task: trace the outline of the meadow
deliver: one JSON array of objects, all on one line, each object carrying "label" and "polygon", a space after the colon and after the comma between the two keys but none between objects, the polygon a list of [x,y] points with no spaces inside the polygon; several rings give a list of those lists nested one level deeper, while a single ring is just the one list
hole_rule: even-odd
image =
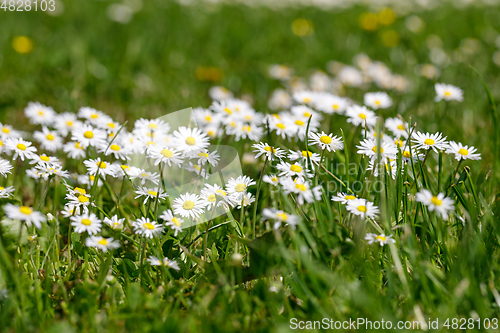
[{"label": "meadow", "polygon": [[[55,1],[55,12],[0,10],[0,332],[158,331],[203,332],[286,332],[298,327],[320,332],[327,324],[364,320],[358,331],[374,331],[365,322],[390,322],[394,331],[500,331],[500,266],[499,262],[500,136],[498,106],[500,83],[500,10],[494,5],[455,7],[445,2],[431,10],[406,10],[356,5],[348,8],[294,7],[275,8],[198,2],[192,5],[158,1]],[[222,176],[227,165],[237,165],[236,172]],[[180,109],[183,116],[171,116]]]}]

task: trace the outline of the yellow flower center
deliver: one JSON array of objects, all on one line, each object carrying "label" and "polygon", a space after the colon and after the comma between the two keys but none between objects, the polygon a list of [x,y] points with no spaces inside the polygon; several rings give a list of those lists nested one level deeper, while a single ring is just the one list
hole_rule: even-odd
[{"label": "yellow flower center", "polygon": [[228,108],[227,107],[223,110],[229,114],[232,114],[232,111]]},{"label": "yellow flower center", "polygon": [[94,137],[94,135],[92,131],[85,131],[84,133],[84,137],[88,139],[90,139]]},{"label": "yellow flower center", "polygon": [[332,142],[332,138],[329,136],[324,135],[320,137],[320,141],[324,144],[330,144]]},{"label": "yellow flower center", "polygon": [[95,113],[90,116],[92,119],[96,119],[100,116],[99,115]]},{"label": "yellow flower center", "polygon": [[115,151],[119,151],[120,149],[120,147],[118,145],[114,144],[113,143],[110,147],[111,150]]},{"label": "yellow flower center", "polygon": [[285,125],[281,123],[279,123],[275,125],[277,126],[277,127],[281,129],[285,129]]},{"label": "yellow flower center", "polygon": [[148,127],[153,129],[157,129],[157,125],[152,123],[148,125]]},{"label": "yellow flower center", "polygon": [[307,187],[303,184],[296,184],[295,188],[296,188],[300,190],[305,192],[306,190],[307,192]]},{"label": "yellow flower center", "polygon": [[20,150],[25,151],[27,147],[25,147],[27,146],[21,143],[19,143],[18,145],[17,143],[17,148]]},{"label": "yellow flower center", "polygon": [[442,203],[441,199],[440,201],[436,196],[433,196],[431,199],[431,203],[437,206],[440,206]]},{"label": "yellow flower center", "polygon": [[411,153],[408,151],[403,151],[402,155],[404,156],[402,157],[409,158],[411,157]]},{"label": "yellow flower center", "polygon": [[44,114],[44,112],[40,110],[39,112],[38,110],[38,114],[41,116],[45,115]]},{"label": "yellow flower center", "polygon": [[361,119],[366,119],[366,115],[362,113],[360,113],[359,116]]},{"label": "yellow flower center", "polygon": [[[372,149],[373,152],[376,153],[377,153],[377,146],[374,146]],[[381,146],[379,149],[379,150],[381,154],[385,151],[384,150]]]},{"label": "yellow flower center", "polygon": [[380,100],[376,100],[373,102],[377,105],[380,105],[381,104]]},{"label": "yellow flower center", "polygon": [[49,140],[52,141],[53,141],[55,137],[53,136],[55,135],[49,134],[45,137]]},{"label": "yellow flower center", "polygon": [[143,227],[146,229],[151,230],[155,229],[154,225],[151,223],[147,222],[143,224]]},{"label": "yellow flower center", "polygon": [[41,155],[40,158],[42,161],[43,161],[47,162],[51,159],[45,155]]},{"label": "yellow flower center", "polygon": [[79,142],[76,142],[75,144],[75,148],[82,149],[82,148]]},{"label": "yellow flower center", "polygon": [[117,126],[113,123],[108,123],[108,125],[107,123],[108,127],[112,128],[113,129]]},{"label": "yellow flower center", "polygon": [[267,147],[264,147],[264,151],[265,150],[269,152],[275,153],[276,151],[273,147],[269,146],[265,146]]},{"label": "yellow flower center", "polygon": [[453,94],[449,91],[445,91],[444,93],[445,94],[443,95],[448,97],[452,95]]},{"label": "yellow flower center", "polygon": [[183,208],[186,210],[191,210],[193,209],[195,205],[193,201],[188,200],[183,203]]},{"label": "yellow flower center", "polygon": [[428,138],[424,140],[424,144],[429,145],[434,145],[435,141],[432,139]]},{"label": "yellow flower center", "polygon": [[5,187],[0,186],[0,191],[2,191],[6,188]]},{"label": "yellow flower center", "polygon": [[152,196],[156,196],[155,197],[159,194],[155,191],[148,191],[147,193]]},{"label": "yellow flower center", "polygon": [[3,127],[2,130],[2,132],[7,134],[10,133],[10,129],[5,127]]},{"label": "yellow flower center", "polygon": [[281,221],[286,221],[288,217],[285,213],[280,213],[276,214],[277,218],[283,220]]},{"label": "yellow flower center", "polygon": [[83,219],[82,218],[81,223],[86,226],[90,226],[92,223],[90,219],[84,218],[86,219]]},{"label": "yellow flower center", "polygon": [[95,176],[91,175],[89,175],[89,179],[90,181],[94,181],[95,180]]},{"label": "yellow flower center", "polygon": [[177,227],[180,227],[181,223],[179,219],[177,217],[173,217],[172,220]]},{"label": "yellow flower center", "polygon": [[88,202],[89,200],[89,198],[88,197],[83,195],[79,195],[78,198],[79,202],[84,203]]},{"label": "yellow flower center", "polygon": [[78,187],[75,187],[74,191],[79,193],[82,194],[86,194],[86,190]]},{"label": "yellow flower center", "polygon": [[66,121],[66,125],[71,127],[72,125],[73,127],[73,122],[71,121]]},{"label": "yellow flower center", "polygon": [[207,158],[209,155],[206,153],[199,153],[198,156],[202,158]]},{"label": "yellow flower center", "polygon": [[236,185],[235,190],[238,192],[242,192],[246,190],[246,185],[242,183],[240,183]]},{"label": "yellow flower center", "polygon": [[195,138],[190,136],[191,137],[186,138],[185,142],[187,142],[185,143],[191,146],[193,146],[196,142]]},{"label": "yellow flower center", "polygon": [[302,171],[302,167],[298,165],[294,164],[295,165],[291,165],[290,169],[292,172],[299,173]]},{"label": "yellow flower center", "polygon": [[97,242],[97,243],[104,246],[108,245],[108,241],[104,238],[100,240]]},{"label": "yellow flower center", "polygon": [[212,120],[212,117],[208,116],[206,116],[205,119],[208,123],[209,122]]},{"label": "yellow flower center", "polygon": [[385,236],[381,236],[379,235],[374,238],[378,241],[386,241],[386,237]]},{"label": "yellow flower center", "polygon": [[300,120],[296,120],[295,123],[295,124],[299,126],[303,126],[304,124],[304,122]]},{"label": "yellow flower center", "polygon": [[400,147],[404,146],[403,145],[403,141],[400,139],[396,139],[395,142],[396,145]]},{"label": "yellow flower center", "polygon": [[167,149],[163,149],[161,152],[162,155],[167,158],[171,158],[173,156],[173,152]]},{"label": "yellow flower center", "polygon": [[104,161],[100,161],[95,164],[100,168],[104,169],[108,166],[107,165]]},{"label": "yellow flower center", "polygon": [[247,125],[243,126],[242,125],[242,130],[247,132],[251,132],[251,127]]},{"label": "yellow flower center", "polygon": [[207,199],[208,199],[209,202],[215,202],[216,200],[216,195],[214,194],[210,194],[212,195],[209,195]]},{"label": "yellow flower center", "polygon": [[366,213],[367,209],[367,207],[363,205],[361,205],[357,207],[357,210],[361,212]]},{"label": "yellow flower center", "polygon": [[302,151],[302,156],[305,157],[309,156],[310,157],[312,156],[312,152],[304,151]]},{"label": "yellow flower center", "polygon": [[20,208],[20,212],[26,215],[30,215],[32,213],[32,209],[30,207],[26,206],[21,206]]},{"label": "yellow flower center", "polygon": [[146,143],[149,147],[150,145],[154,145],[156,144],[152,141],[149,141]]},{"label": "yellow flower center", "polygon": [[331,106],[335,109],[338,109],[339,107],[339,105],[338,104],[334,104]]},{"label": "yellow flower center", "polygon": [[221,196],[227,196],[227,193],[224,191],[219,189],[215,191],[217,192],[216,193]]},{"label": "yellow flower center", "polygon": [[274,182],[277,182],[278,180],[278,178],[277,177],[273,177],[271,180]]},{"label": "yellow flower center", "polygon": [[308,103],[312,100],[308,97],[304,97],[306,98],[303,98],[303,102],[306,103]]},{"label": "yellow flower center", "polygon": [[344,198],[347,200],[354,200],[356,197],[352,195],[346,195]]},{"label": "yellow flower center", "polygon": [[396,127],[400,130],[405,130],[405,127],[404,126],[400,124],[401,125],[399,125]]},{"label": "yellow flower center", "polygon": [[308,112],[304,112],[304,114],[303,115],[308,118],[312,115]]},{"label": "yellow flower center", "polygon": [[460,149],[459,149],[458,153],[464,156],[467,156],[469,154],[468,150],[467,150],[463,148],[462,148]]}]

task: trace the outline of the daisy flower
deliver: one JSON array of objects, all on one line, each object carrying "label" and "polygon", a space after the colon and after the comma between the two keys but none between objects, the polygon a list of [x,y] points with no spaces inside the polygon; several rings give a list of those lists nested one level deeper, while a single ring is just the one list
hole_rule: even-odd
[{"label": "daisy flower", "polygon": [[97,147],[98,149],[98,153],[103,153],[107,156],[112,155],[117,159],[125,160],[129,160],[130,159],[129,155],[133,152],[125,145],[120,143],[116,141],[115,139],[111,145],[107,143],[102,144]]},{"label": "daisy flower", "polygon": [[382,171],[385,167],[385,172],[390,174],[393,180],[396,178],[397,170],[397,164],[396,160],[389,160],[388,164],[387,159],[379,161],[379,166],[378,166],[374,163],[376,163],[375,159],[371,159],[367,168],[367,170],[373,171],[373,175],[376,177],[378,176],[381,168],[382,168]]},{"label": "daisy flower", "polygon": [[242,196],[233,196],[233,198],[238,206],[235,208],[240,209],[243,207],[249,206],[251,204],[255,201],[255,197],[250,193],[246,193]]},{"label": "daisy flower", "polygon": [[101,236],[91,236],[87,238],[85,243],[87,247],[94,247],[106,253],[109,249],[110,250],[116,249],[120,247],[120,245],[119,241],[115,240],[112,238],[105,238]]},{"label": "daisy flower", "polygon": [[448,145],[446,141],[446,137],[442,137],[442,134],[438,132],[434,134],[418,132],[418,131],[412,134],[412,140],[415,144],[415,148],[428,150],[431,149],[435,151],[433,152],[438,152],[438,150],[442,150],[447,149]]},{"label": "daisy flower", "polygon": [[351,123],[356,126],[369,127],[373,127],[376,125],[377,117],[374,112],[368,109],[364,106],[353,105],[348,107],[346,111],[346,116],[348,117],[347,122]]},{"label": "daisy flower", "polygon": [[171,210],[170,209],[165,211],[159,217],[165,221],[166,221],[165,226],[170,226],[173,231],[174,229],[174,237],[177,237],[178,233],[182,231],[182,227],[181,224],[185,221],[182,219],[174,216]]},{"label": "daisy flower", "polygon": [[174,199],[173,205],[174,213],[183,217],[191,217],[194,219],[199,217],[204,211],[204,204],[202,200],[199,195],[191,193],[184,193],[186,194],[181,194],[179,198]]},{"label": "daisy flower", "polygon": [[52,131],[48,129],[45,125],[42,129],[42,132],[38,131],[34,132],[33,136],[37,141],[41,143],[41,148],[45,149],[49,151],[54,152],[61,148],[63,146],[63,142],[61,137],[60,137],[56,131]]},{"label": "daisy flower", "polygon": [[7,177],[7,174],[9,174],[12,172],[9,170],[13,169],[13,168],[10,162],[1,158],[0,159],[0,175]]},{"label": "daisy flower", "polygon": [[304,90],[304,91],[297,92],[292,95],[292,97],[297,103],[302,104],[313,104],[316,97],[316,92]]},{"label": "daisy flower", "polygon": [[273,229],[277,229],[281,226],[282,222],[286,223],[292,226],[294,230],[297,224],[298,224],[300,220],[299,216],[295,215],[288,214],[281,210],[277,210],[273,208],[270,209],[266,208],[262,211],[262,216],[264,220],[271,219],[275,221],[274,226],[273,224]]},{"label": "daisy flower", "polygon": [[379,213],[380,212],[377,206],[376,206],[371,202],[364,199],[356,199],[352,200],[349,200],[346,207],[348,211],[355,215],[361,216],[363,219],[367,217],[371,218],[375,218]]},{"label": "daisy flower", "polygon": [[205,209],[210,210],[214,207],[217,206],[217,207],[224,203],[225,203],[233,207],[235,203],[233,197],[234,196],[229,196],[223,188],[216,184],[212,185],[208,184],[205,184],[205,188],[201,190],[200,196],[204,203]]},{"label": "daisy flower", "polygon": [[397,117],[393,117],[395,118],[387,118],[385,122],[385,127],[393,133],[397,138],[401,137],[408,138],[408,134],[409,130],[408,123],[403,122],[402,120]]},{"label": "daisy flower", "polygon": [[31,207],[25,206],[19,206],[8,203],[8,204],[4,205],[3,208],[6,215],[9,219],[20,220],[25,222],[28,227],[31,227],[32,223],[37,229],[41,229],[41,223],[46,221],[46,216],[40,212],[34,211]]},{"label": "daisy flower", "polygon": [[161,225],[154,221],[152,221],[148,218],[146,218],[142,217],[132,223],[132,227],[134,228],[134,232],[139,235],[144,236],[142,237],[152,238],[160,233],[164,232],[164,226]]},{"label": "daisy flower", "polygon": [[369,107],[375,110],[388,108],[393,105],[392,104],[392,100],[391,99],[386,92],[374,92],[370,93],[366,93],[364,96],[364,104]]},{"label": "daisy flower", "polygon": [[101,111],[99,111],[93,108],[87,107],[81,107],[78,112],[78,117],[82,118],[86,120],[90,123],[95,126],[99,123],[100,119],[107,116]]},{"label": "daisy flower", "polygon": [[89,146],[96,147],[103,146],[101,145],[106,145],[106,141],[107,135],[103,130],[95,128],[89,124],[84,124],[84,125],[77,127],[72,131],[72,135],[71,140],[78,142],[81,147],[85,149]]},{"label": "daisy flower", "polygon": [[75,232],[80,233],[86,232],[90,235],[94,235],[100,232],[101,228],[102,222],[94,213],[83,213],[83,214],[70,217],[71,225],[75,227]]},{"label": "daisy flower", "polygon": [[147,119],[141,118],[137,120],[136,120],[133,128],[141,132],[151,132],[168,133],[170,129],[170,125],[168,123],[161,119]]},{"label": "daisy flower", "polygon": [[165,257],[165,258],[161,260],[154,256],[150,256],[147,260],[153,266],[162,266],[162,265],[173,269],[178,271],[181,269],[180,268],[177,262],[169,259],[170,258]]},{"label": "daisy flower", "polygon": [[56,112],[50,107],[48,107],[37,102],[29,102],[27,106],[24,111],[26,116],[30,121],[30,123],[34,124],[47,125],[51,125],[55,118]]},{"label": "daisy flower", "polygon": [[164,193],[163,189],[159,188],[153,188],[149,189],[145,187],[138,187],[140,188],[134,192],[138,195],[134,198],[136,199],[142,196],[146,197],[145,198],[143,204],[147,204],[145,203],[150,199],[154,201],[155,201],[157,197],[160,201],[165,200],[168,195],[168,194]]},{"label": "daisy flower", "polygon": [[0,198],[7,198],[11,196],[12,192],[14,192],[14,188],[13,186],[5,187],[1,187],[0,185]]},{"label": "daisy flower", "polygon": [[123,229],[124,225],[125,218],[118,219],[118,215],[115,215],[110,218],[106,217],[104,219],[104,223],[108,224],[112,229]]},{"label": "daisy flower", "polygon": [[429,211],[436,211],[445,221],[448,217],[448,212],[454,210],[454,200],[448,197],[445,197],[445,193],[439,193],[437,196],[432,194],[431,192],[425,189],[423,189],[416,194],[416,201],[421,203],[428,207]]},{"label": "daisy flower", "polygon": [[0,138],[2,138],[4,140],[8,138],[13,138],[22,136],[20,135],[22,134],[18,131],[14,130],[12,126],[10,125],[0,123]]},{"label": "daisy flower", "polygon": [[333,136],[333,134],[326,134],[326,133],[322,131],[321,134],[317,133],[312,133],[314,132],[309,133],[309,139],[310,137],[309,143],[312,144],[318,145],[323,150],[327,149],[330,153],[332,151],[334,152],[337,150],[342,150],[343,146],[342,139],[337,137],[338,136]]},{"label": "daisy flower", "polygon": [[316,109],[324,112],[328,114],[338,113],[339,114],[343,114],[346,110],[349,105],[349,101],[345,98],[340,97],[329,94],[323,94],[316,102]]},{"label": "daisy flower", "polygon": [[160,176],[158,173],[154,172],[149,172],[145,170],[141,169],[140,168],[139,172],[132,172],[128,173],[130,178],[132,179],[136,179],[136,178],[141,180],[141,185],[145,185],[145,184],[149,179],[154,185],[158,185]]},{"label": "daisy flower", "polygon": [[86,167],[87,167],[88,171],[89,174],[95,176],[99,171],[99,175],[105,179],[107,174],[113,176],[111,177],[116,177],[115,167],[111,164],[109,162],[105,162],[100,159],[100,157],[96,158],[98,159],[93,159],[87,160],[83,162]]},{"label": "daisy flower", "polygon": [[172,148],[156,145],[148,149],[148,156],[155,160],[154,165],[156,166],[161,163],[166,164],[170,167],[174,164],[179,166],[183,163],[183,158],[178,150],[174,148]]},{"label": "daisy flower", "polygon": [[348,194],[343,192],[338,192],[336,196],[332,196],[331,200],[336,202],[340,202],[342,204],[347,204],[349,200],[353,200],[356,199],[356,196],[352,194]]},{"label": "daisy flower", "polygon": [[269,174],[271,175],[264,175],[262,179],[264,182],[278,187],[279,181],[278,177],[274,174]]},{"label": "daisy flower", "polygon": [[287,157],[292,161],[300,160],[299,161],[304,165],[306,169],[307,168],[309,167],[309,161],[312,163],[311,167],[314,171],[315,165],[319,165],[320,159],[321,158],[320,154],[308,151],[302,150],[304,151],[291,151],[291,149]]},{"label": "daisy flower", "polygon": [[248,187],[256,184],[256,182],[249,177],[247,176],[238,176],[236,179],[232,177],[228,180],[226,186],[225,186],[228,194],[239,199],[236,200],[239,200],[241,196],[245,195],[246,191],[247,191]]},{"label": "daisy flower", "polygon": [[211,165],[213,166],[217,165],[219,160],[220,160],[220,156],[217,152],[216,150],[211,152],[210,152],[206,149],[199,151],[192,151],[184,155],[192,159],[198,159],[197,164],[201,166],[205,165],[207,162]]},{"label": "daisy flower", "polygon": [[54,175],[58,176],[62,178],[68,178],[69,176],[69,172],[65,170],[62,170],[62,166],[61,166],[57,164],[53,164],[44,162],[40,162],[35,167],[38,171],[39,176],[47,180],[50,176]]},{"label": "daisy flower", "polygon": [[306,174],[306,173],[303,167],[300,163],[295,162],[294,164],[290,164],[289,162],[281,162],[275,167],[282,172],[278,175],[281,177],[281,176],[288,177],[296,176],[301,177],[310,176],[310,174]]},{"label": "daisy flower", "polygon": [[77,120],[77,115],[73,113],[69,112],[65,112],[56,116],[54,126],[57,130],[63,137],[67,136],[70,132],[72,132],[74,128],[79,127],[83,124],[81,121]]},{"label": "daisy flower", "polygon": [[454,100],[461,102],[463,101],[463,91],[459,88],[452,85],[440,83],[436,83],[435,85],[435,89],[436,93],[435,101],[438,102],[444,99],[445,101],[449,101]]},{"label": "daisy flower", "polygon": [[257,144],[253,144],[252,147],[256,149],[253,152],[257,153],[255,157],[256,158],[260,157],[261,155],[265,155],[269,160],[273,160],[275,156],[276,157],[280,159],[284,158],[285,151],[279,148],[275,148],[271,146],[266,143],[261,142]]},{"label": "daisy flower", "polygon": [[370,245],[376,242],[379,242],[380,246],[391,243],[395,243],[396,241],[392,238],[393,236],[391,235],[387,236],[383,233],[379,235],[373,233],[369,233],[365,235],[365,240],[367,240]]},{"label": "daisy flower", "polygon": [[33,154],[32,156],[33,160],[29,162],[30,164],[43,163],[48,163],[54,165],[61,165],[61,164],[58,158],[53,156],[47,156],[46,154],[36,155],[38,154]]},{"label": "daisy flower", "polygon": [[209,143],[209,139],[207,135],[197,128],[188,128],[184,126],[180,126],[177,130],[173,132],[173,139],[177,149],[183,152],[187,152],[195,150],[200,150],[208,147]]},{"label": "daisy flower", "polygon": [[410,153],[410,150],[408,146],[406,146],[401,152],[403,161],[406,163],[410,163],[413,158],[413,161],[422,160],[424,159],[424,155],[422,154],[412,147],[412,151]]},{"label": "daisy flower", "polygon": [[69,158],[74,159],[80,159],[86,157],[86,153],[84,147],[78,142],[69,142],[63,145],[63,151],[67,154]]},{"label": "daisy flower", "polygon": [[461,144],[463,143],[458,143],[454,141],[450,141],[449,143],[448,141],[448,148],[446,152],[446,153],[455,155],[456,160],[460,161],[461,160],[471,159],[472,160],[478,160],[482,159],[480,154],[476,154],[477,149],[471,146],[465,146]]},{"label": "daisy flower", "polygon": [[311,203],[316,200],[321,200],[322,186],[317,186],[311,189],[309,184],[307,181],[299,179],[293,180],[290,176],[285,178],[281,179],[281,183],[283,190],[286,195],[293,193],[297,195],[297,201],[303,206],[304,202]]},{"label": "daisy flower", "polygon": [[14,152],[13,160],[14,158],[15,160],[18,156],[23,162],[25,158],[30,159],[32,159],[33,154],[35,153],[37,149],[33,146],[31,142],[23,140],[22,138],[12,138],[5,141],[5,145],[7,149]]},{"label": "daisy flower", "polygon": [[359,144],[361,145],[356,146],[358,149],[357,153],[368,156],[372,159],[376,159],[379,152],[380,154],[381,160],[391,159],[395,159],[398,151],[394,145],[389,144],[385,142],[381,142],[381,147],[378,147],[376,141],[372,139],[366,139]]}]

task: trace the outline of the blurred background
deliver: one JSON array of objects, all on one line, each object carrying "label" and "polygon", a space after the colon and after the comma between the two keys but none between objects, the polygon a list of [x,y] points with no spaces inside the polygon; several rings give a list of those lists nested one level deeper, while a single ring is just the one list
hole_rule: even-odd
[{"label": "blurred background", "polygon": [[[21,112],[30,100],[53,106],[57,112],[77,110],[80,106],[89,105],[113,115],[119,120],[161,116],[166,113],[192,106],[208,107],[211,102],[208,92],[212,86],[225,86],[237,96],[250,100],[258,111],[269,112],[268,99],[274,90],[283,85],[307,83],[314,74],[326,74],[330,81],[327,88],[344,95],[348,89],[334,80],[339,63],[356,66],[356,56],[363,53],[373,60],[382,62],[394,73],[405,78],[405,86],[393,91],[399,103],[398,112],[415,111],[433,90],[433,81],[451,83],[464,89],[466,96],[473,91],[484,97],[482,87],[468,65],[472,65],[484,75],[494,94],[500,86],[500,11],[498,1],[424,1],[266,0],[250,1],[184,0],[174,1],[152,0],[69,1],[54,0],[55,11],[9,11],[8,7],[0,9],[0,122],[9,122],[15,126]],[[287,65],[287,83],[270,77],[269,69],[272,64]],[[462,108],[468,108],[469,118],[474,116],[476,103],[479,108],[486,105],[486,98],[476,102],[464,103]]]}]

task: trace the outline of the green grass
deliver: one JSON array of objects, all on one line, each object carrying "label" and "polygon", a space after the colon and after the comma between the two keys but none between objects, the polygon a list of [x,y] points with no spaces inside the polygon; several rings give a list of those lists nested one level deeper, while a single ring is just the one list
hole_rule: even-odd
[{"label": "green grass", "polygon": [[[208,238],[208,258],[203,258],[203,236],[186,249],[194,238],[204,233],[206,224],[189,229],[176,238],[169,234],[147,244],[149,254],[160,249],[170,258],[183,257],[180,272],[145,266],[141,275],[140,238],[126,239],[121,235],[122,247],[106,255],[81,246],[81,236],[71,233],[73,267],[68,263],[68,220],[61,216],[43,227],[36,242],[28,242],[24,233],[18,244],[18,227],[3,219],[0,243],[0,331],[14,332],[129,331],[288,331],[290,318],[305,320],[364,318],[387,321],[458,318],[500,318],[499,220],[500,212],[498,117],[494,100],[489,98],[479,76],[467,65],[473,66],[483,76],[493,98],[499,99],[500,69],[492,61],[492,53],[498,49],[485,33],[494,29],[500,31],[497,8],[469,8],[463,11],[448,7],[418,14],[426,23],[425,31],[415,34],[406,29],[404,16],[391,25],[370,33],[359,28],[358,18],[365,8],[326,12],[311,8],[274,11],[268,9],[226,6],[190,8],[167,2],[149,1],[127,26],[110,21],[106,15],[107,1],[66,1],[64,14],[55,18],[42,13],[0,13],[0,120],[28,133],[33,130],[21,113],[29,101],[40,101],[60,112],[88,105],[100,109],[122,122],[144,117],[153,118],[187,107],[210,106],[207,90],[215,84],[226,86],[238,96],[252,94],[256,110],[267,113],[267,98],[280,83],[267,77],[267,65],[283,62],[294,68],[298,76],[306,77],[315,69],[325,70],[330,59],[352,64],[352,57],[361,52],[388,65],[394,73],[404,75],[412,85],[406,93],[389,92],[396,106],[376,113],[385,118],[399,114],[417,124],[418,131],[443,132],[449,139],[477,147],[483,160],[462,163],[447,194],[455,200],[456,214],[446,222],[409,199],[423,186],[433,191],[444,190],[458,162],[444,154],[440,173],[438,154],[431,154],[423,167],[409,165],[394,181],[382,175],[383,192],[365,186],[361,195],[375,202],[382,211],[375,224],[352,216],[329,200],[331,193],[315,204],[298,207],[292,199],[263,184],[257,205],[257,222],[263,209],[273,206],[304,216],[296,231],[287,227],[265,233],[263,223],[258,223],[257,238],[250,238],[253,206],[246,207],[243,219],[236,208],[232,212],[246,236],[241,238],[232,216],[214,219]],[[465,92],[464,103],[434,103],[434,82],[414,75],[414,65],[430,62],[426,39],[431,35],[440,36],[445,51],[453,54],[463,38],[479,38],[482,51],[445,66],[438,81],[460,86]],[[42,213],[54,213],[62,209],[65,187],[52,180],[45,200],[43,195],[47,181],[37,185],[23,174],[27,163],[22,164],[14,180],[12,175],[0,184],[16,186],[15,201],[35,207],[42,201]],[[355,150],[361,136],[343,117],[333,116],[321,125],[323,130],[345,136],[346,153],[329,154],[325,166],[344,182],[363,181],[363,169],[335,172],[338,163],[365,164]],[[109,192],[120,193],[120,181],[110,181],[111,192],[102,186],[94,197],[107,215],[117,206]],[[124,217],[133,220],[141,208],[129,183],[120,199]],[[396,236],[395,246],[366,246],[364,234],[383,230]],[[294,35],[290,26],[296,18],[306,18],[314,24],[314,34],[305,38]],[[21,34],[34,39],[34,51],[23,56],[12,49],[11,40]],[[200,81],[195,74],[198,67],[218,67],[224,74],[219,82]],[[379,35],[385,30],[397,30],[402,40],[394,49],[384,46]],[[236,142],[226,136],[221,143],[234,146],[240,152],[252,152],[250,141]],[[291,144],[272,135],[270,143],[280,148],[305,149],[304,143]],[[261,168],[254,164],[244,164],[244,174],[258,180]],[[364,91],[349,88],[346,95],[361,103]],[[325,184],[340,184],[327,173],[320,173],[319,182]],[[84,166],[69,160],[67,166],[84,173]],[[236,251],[244,255],[243,265],[232,256]]]}]

